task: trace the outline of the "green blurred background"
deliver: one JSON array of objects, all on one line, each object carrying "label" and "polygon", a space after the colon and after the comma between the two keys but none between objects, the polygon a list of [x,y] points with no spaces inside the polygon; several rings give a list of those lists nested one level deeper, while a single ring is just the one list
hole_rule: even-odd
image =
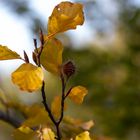
[{"label": "green blurred background", "polygon": [[[95,135],[111,137],[114,140],[140,140],[140,1],[138,0],[88,0],[79,1],[84,4],[85,16],[86,23],[84,27],[80,27],[76,35],[73,35],[73,31],[69,33],[59,35],[59,37],[65,45],[64,58],[65,61],[72,60],[75,64],[77,68],[77,72],[70,81],[70,85],[83,85],[87,87],[89,91],[89,93],[85,100],[83,106],[75,106],[75,104],[70,104],[69,110],[68,114],[88,120],[89,119],[94,119],[95,125],[92,131]],[[9,12],[9,16],[13,16],[13,15],[27,25],[26,27],[29,32],[31,38],[34,38],[38,32],[40,26],[46,30],[46,19],[37,13],[37,9],[32,8],[30,1],[24,0],[0,0],[0,5]],[[17,100],[21,102],[32,104],[41,100],[38,94],[36,95],[18,94],[19,90],[13,85],[8,77],[10,77],[10,72],[3,74],[4,68],[1,67],[0,78],[1,79],[0,86],[1,90],[10,96],[11,100]],[[60,87],[55,85],[58,80],[47,73],[47,77],[46,77],[48,84],[46,89],[53,93]],[[54,94],[49,94],[49,99],[51,99]],[[3,130],[6,134],[10,130]],[[2,131],[2,125],[1,123],[0,134]],[[50,1],[46,0],[46,5]],[[10,64],[8,64],[6,69],[8,68]],[[11,68],[9,69],[13,70],[16,68]],[[75,37],[79,35],[79,38]],[[15,60],[12,64],[16,62]]]}]

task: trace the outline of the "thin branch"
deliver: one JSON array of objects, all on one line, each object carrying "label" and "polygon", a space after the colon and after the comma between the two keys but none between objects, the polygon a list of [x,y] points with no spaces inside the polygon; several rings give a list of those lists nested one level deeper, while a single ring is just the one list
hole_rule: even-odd
[{"label": "thin branch", "polygon": [[41,90],[42,94],[42,99],[43,99],[42,103],[43,103],[46,110],[47,111],[50,118],[55,125],[56,125],[56,122],[53,115],[52,114],[52,113],[48,105],[46,100],[45,89],[45,82],[43,81]]},{"label": "thin branch", "polygon": [[66,99],[66,98],[70,93],[73,87],[71,87],[66,94],[64,98]]},{"label": "thin branch", "polygon": [[2,120],[9,123],[10,124],[15,128],[17,128],[21,125],[21,121],[15,118],[15,116],[11,117],[13,116],[8,115],[5,113],[1,111],[0,112],[0,120]]},{"label": "thin branch", "polygon": [[66,85],[65,80],[63,74],[61,74],[62,90],[62,94],[60,95],[62,95],[61,100],[61,114],[59,120],[58,119],[56,127],[57,131],[57,139],[60,140],[61,140],[62,137],[60,129],[60,123],[62,122],[64,114],[64,108],[65,94],[65,89]]},{"label": "thin branch", "polygon": [[43,103],[45,108],[48,113],[49,116],[51,120],[54,124],[56,128],[57,133],[57,137],[54,139],[58,140],[61,140],[60,130],[59,127],[59,123],[55,120],[50,108],[49,107],[47,103],[45,92],[45,82],[43,81],[41,90],[42,94],[43,101],[41,102]]}]

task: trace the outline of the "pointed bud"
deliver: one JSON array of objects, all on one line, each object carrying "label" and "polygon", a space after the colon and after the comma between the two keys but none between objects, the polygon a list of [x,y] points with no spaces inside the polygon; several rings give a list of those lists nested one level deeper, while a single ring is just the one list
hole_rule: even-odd
[{"label": "pointed bud", "polygon": [[29,59],[27,54],[24,50],[24,58],[26,63],[29,63]]},{"label": "pointed bud", "polygon": [[33,39],[35,48],[37,48],[37,39],[33,38],[35,39]]},{"label": "pointed bud", "polygon": [[42,46],[44,43],[44,37],[42,29],[40,27],[40,32],[39,36],[40,34],[40,40]]},{"label": "pointed bud", "polygon": [[34,46],[36,51],[38,51],[37,48],[37,39],[34,38],[33,40],[34,42]]},{"label": "pointed bud", "polygon": [[38,61],[37,56],[35,52],[32,52],[32,56],[33,60],[34,61],[36,65],[38,65]]},{"label": "pointed bud", "polygon": [[71,61],[68,61],[67,63],[63,65],[63,72],[67,77],[68,78],[75,73],[75,69],[76,69],[74,65]]}]

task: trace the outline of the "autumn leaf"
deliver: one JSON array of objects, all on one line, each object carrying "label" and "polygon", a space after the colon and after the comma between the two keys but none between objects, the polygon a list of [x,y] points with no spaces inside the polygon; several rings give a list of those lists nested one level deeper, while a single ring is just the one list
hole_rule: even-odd
[{"label": "autumn leaf", "polygon": [[51,120],[50,119],[47,112],[46,111],[43,107],[40,107],[36,105],[32,105],[34,106],[29,107],[26,113],[28,116],[28,118],[23,122],[23,126],[24,125],[31,127],[35,127],[40,125],[44,125],[50,123]]},{"label": "autumn leaf", "polygon": [[[58,118],[60,116],[61,112],[61,100],[60,96],[55,96],[52,102],[51,106],[51,110],[55,117]],[[64,106],[64,111],[66,108],[66,103]]]},{"label": "autumn leaf", "polygon": [[78,3],[64,2],[62,2],[56,6],[53,11],[51,16],[49,17],[48,26],[48,33],[50,34],[54,34],[66,31],[70,29],[76,29],[77,24],[78,25],[82,25],[84,21],[83,7],[82,4]]},{"label": "autumn leaf", "polygon": [[44,108],[45,107],[43,107],[38,104],[34,104],[30,106],[25,106],[24,109],[25,107],[24,115],[25,113],[28,118],[34,117],[40,114],[44,114],[45,111],[47,117],[47,113]]},{"label": "autumn leaf", "polygon": [[20,131],[26,134],[28,134],[34,131],[30,128],[26,126],[22,126],[18,128]]},{"label": "autumn leaf", "polygon": [[77,138],[74,140],[91,140],[90,135],[89,137],[89,133],[90,132],[86,131],[82,133],[75,137]]},{"label": "autumn leaf", "polygon": [[23,126],[19,127],[17,130],[16,128],[13,134],[14,140],[38,140],[37,135],[37,133],[35,132],[30,128],[26,126]]},{"label": "autumn leaf", "polygon": [[21,65],[17,70],[13,72],[11,76],[12,78],[13,83],[19,86],[21,90],[27,91],[31,92],[36,90],[40,88],[42,86],[43,76],[44,78],[43,73],[43,72],[41,68],[37,67],[32,64],[28,63],[25,63]]},{"label": "autumn leaf", "polygon": [[73,87],[70,92],[68,96],[71,100],[78,104],[81,104],[82,103],[85,96],[88,92],[88,91],[85,87],[81,86],[75,86],[77,87]]},{"label": "autumn leaf", "polygon": [[11,50],[5,46],[0,45],[0,60],[7,60],[16,59],[20,59],[21,58],[20,55],[15,52]]},{"label": "autumn leaf", "polygon": [[75,127],[76,128],[80,128],[81,129],[82,128],[84,130],[90,130],[92,126],[93,128],[94,124],[93,120],[92,120],[85,122],[84,122],[80,119],[73,118],[69,116],[65,116],[63,122],[65,122],[65,123],[70,125],[74,128]]},{"label": "autumn leaf", "polygon": [[54,38],[52,39],[51,39],[47,42],[45,43],[43,47],[44,47],[40,58],[42,66],[48,71],[54,74],[58,74],[56,75],[60,74],[60,68],[62,64],[62,56],[63,48],[62,43],[58,40]]},{"label": "autumn leaf", "polygon": [[59,117],[59,116],[61,112],[61,100],[60,96],[56,96],[53,100],[51,106],[51,110],[54,115],[56,118]]},{"label": "autumn leaf", "polygon": [[42,129],[42,140],[56,140],[55,137],[55,135],[53,131],[49,128],[46,128]]}]

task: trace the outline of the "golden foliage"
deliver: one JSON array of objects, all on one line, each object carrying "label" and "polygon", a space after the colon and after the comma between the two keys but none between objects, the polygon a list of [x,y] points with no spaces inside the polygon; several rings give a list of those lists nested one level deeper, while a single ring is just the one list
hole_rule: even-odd
[{"label": "golden foliage", "polygon": [[45,43],[43,47],[44,47],[42,52],[41,55],[41,63],[44,68],[48,71],[54,74],[57,74],[57,76],[60,72],[60,68],[62,64],[62,58],[63,48],[62,43],[58,40],[54,38]]},{"label": "golden foliage", "polygon": [[60,96],[56,96],[53,101],[51,105],[51,110],[55,117],[58,118],[60,116],[61,110],[61,100]]},{"label": "golden foliage", "polygon": [[21,132],[28,134],[32,132],[33,132],[33,130],[26,126],[22,126],[18,128]]},{"label": "golden foliage", "polygon": [[[62,58],[63,48],[62,43],[57,39],[53,37],[57,34],[71,29],[75,29],[79,25],[83,25],[84,21],[83,5],[78,3],[62,2],[56,6],[53,11],[51,16],[49,17],[48,26],[48,35],[43,34],[42,30],[40,30],[40,37],[41,47],[37,49],[37,42],[35,38],[34,41],[35,50],[33,53],[33,59],[36,65],[36,66],[30,63],[29,62],[28,56],[24,50],[24,58],[21,58],[20,55],[4,46],[0,45],[0,60],[18,59],[22,59],[27,63],[22,64],[19,68],[12,73],[11,78],[14,84],[16,84],[22,90],[32,92],[39,89],[42,85],[44,77],[43,72],[41,66],[43,66],[47,71],[59,76],[64,76],[64,85],[62,79],[62,89],[64,89],[62,92],[62,99],[60,96],[56,96],[53,101],[51,105],[51,110],[48,106],[48,104],[45,99],[46,98],[44,94],[43,102],[45,106],[45,109],[37,105],[29,106],[23,106],[19,104],[14,104],[11,102],[8,103],[8,107],[13,107],[18,110],[22,112],[26,119],[19,128],[14,131],[13,135],[15,140],[55,140],[56,136],[50,127],[54,124],[58,132],[58,126],[61,122],[63,118],[63,112],[66,107],[64,103],[65,97],[63,100],[63,94],[65,90],[65,86],[66,76],[68,77],[72,75],[75,71],[75,66],[71,63],[67,63],[67,71],[62,71]],[[88,130],[94,125],[93,121],[85,122],[81,122],[80,120],[70,119],[66,119],[61,123],[66,127],[70,129],[74,128],[79,135],[76,136],[75,140],[92,140],[89,136],[89,131],[82,132],[84,133],[79,134],[80,133],[77,129],[82,130],[80,129]],[[77,104],[82,104],[84,98],[88,91],[85,87],[81,86],[76,86],[71,89],[70,93],[65,96],[66,98],[67,96]],[[58,117],[60,117],[60,121],[57,121]],[[58,133],[57,134],[58,139],[60,139]],[[46,94],[42,91],[42,96],[43,98],[43,93]]]},{"label": "golden foliage", "polygon": [[42,86],[43,76],[44,78],[43,73],[43,72],[41,68],[39,67],[37,67],[32,64],[28,63],[25,63],[21,65],[17,70],[13,72],[11,78],[12,76],[12,79],[13,83],[19,86],[21,90],[27,91],[31,92],[36,90],[40,88]]},{"label": "golden foliage", "polygon": [[66,2],[62,2],[56,6],[53,11],[51,16],[49,17],[48,26],[48,30],[49,34],[54,34],[66,31],[70,29],[76,29],[77,24],[78,25],[82,25],[84,21],[83,8],[83,6],[81,4],[77,3]]},{"label": "golden foliage", "polygon": [[45,111],[38,112],[36,113],[39,113],[34,116],[28,118],[28,120],[27,118],[23,124],[31,127],[35,127],[41,125],[46,125],[46,124],[51,122],[49,122],[50,120],[48,116],[48,113],[44,110]]},{"label": "golden foliage", "polygon": [[90,135],[89,137],[89,133],[90,132],[86,131],[82,133],[75,137],[77,138],[74,140],[91,140]]},{"label": "golden foliage", "polygon": [[55,137],[55,135],[53,131],[49,128],[43,128],[42,130],[42,134],[41,138],[43,138],[40,140],[56,140]]},{"label": "golden foliage", "polygon": [[7,60],[16,59],[20,59],[21,58],[20,55],[15,52],[11,50],[5,46],[0,45],[0,60]]},{"label": "golden foliage", "polygon": [[71,100],[78,104],[81,104],[82,103],[85,96],[88,92],[88,91],[85,87],[81,86],[75,86],[77,87],[73,87],[70,92],[68,96]]},{"label": "golden foliage", "polygon": [[37,133],[35,132],[30,128],[26,126],[22,126],[20,127],[14,131],[13,135],[14,139],[15,140],[38,140],[37,135]]},{"label": "golden foliage", "polygon": [[[55,97],[51,105],[51,110],[55,117],[58,118],[60,116],[61,112],[61,100],[60,96],[55,96]],[[66,108],[66,102],[64,105],[64,111]]]}]

